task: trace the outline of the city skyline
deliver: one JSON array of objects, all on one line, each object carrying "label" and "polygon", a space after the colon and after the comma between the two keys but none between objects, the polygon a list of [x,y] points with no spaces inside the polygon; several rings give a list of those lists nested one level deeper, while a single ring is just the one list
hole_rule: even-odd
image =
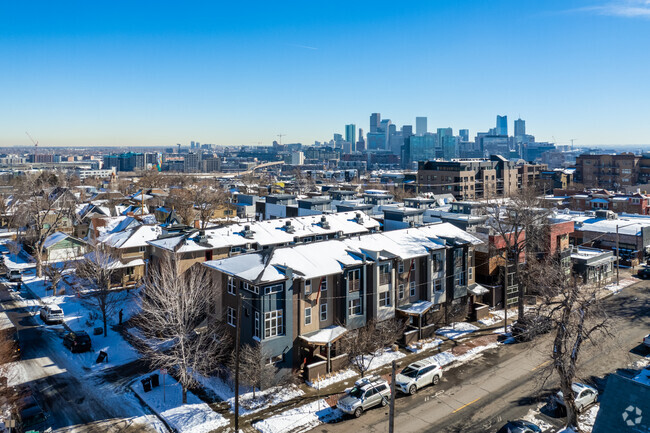
[{"label": "city skyline", "polygon": [[643,145],[650,140],[644,103],[650,95],[650,89],[641,85],[650,60],[642,54],[649,41],[646,30],[650,7],[643,1],[552,1],[540,2],[416,2],[398,10],[389,2],[330,3],[321,6],[298,3],[215,6],[198,2],[179,10],[173,3],[112,3],[110,9],[80,2],[64,6],[41,2],[37,6],[7,3],[0,6],[0,53],[7,62],[0,72],[4,102],[0,111],[0,146],[30,146],[27,130],[43,146],[166,146],[195,140],[222,145],[268,145],[282,133],[284,142],[312,143],[329,139],[352,123],[367,130],[369,113],[377,112],[397,125],[414,125],[416,116],[427,116],[429,131],[439,128],[470,129],[470,136],[493,127],[495,114],[505,114],[512,120],[521,117],[538,140],[567,144],[573,137],[579,145]]}]

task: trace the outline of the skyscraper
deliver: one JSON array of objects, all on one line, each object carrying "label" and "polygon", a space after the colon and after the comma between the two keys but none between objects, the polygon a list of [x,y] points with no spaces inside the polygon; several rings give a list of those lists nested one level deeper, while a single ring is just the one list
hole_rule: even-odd
[{"label": "skyscraper", "polygon": [[366,148],[363,130],[362,128],[359,128],[359,135],[358,133],[359,140],[356,144],[355,146],[355,150],[360,152],[365,150]]},{"label": "skyscraper", "polygon": [[381,120],[381,116],[380,113],[372,113],[370,117],[370,131],[368,132],[374,133],[378,131],[380,124]]},{"label": "skyscraper", "polygon": [[462,142],[467,142],[469,141],[469,130],[467,129],[460,129],[459,132],[459,136]]},{"label": "skyscraper", "polygon": [[503,136],[508,136],[507,116],[501,116],[497,115],[496,126],[496,135]]},{"label": "skyscraper", "polygon": [[354,124],[349,124],[345,126],[345,141],[349,142],[352,146],[352,150],[354,150],[356,142],[356,125]]},{"label": "skyscraper", "polygon": [[514,121],[514,136],[516,137],[520,137],[525,135],[526,133],[525,120],[524,120],[520,118]]},{"label": "skyscraper", "polygon": [[422,136],[423,135],[427,133],[427,117],[416,117],[416,135]]}]

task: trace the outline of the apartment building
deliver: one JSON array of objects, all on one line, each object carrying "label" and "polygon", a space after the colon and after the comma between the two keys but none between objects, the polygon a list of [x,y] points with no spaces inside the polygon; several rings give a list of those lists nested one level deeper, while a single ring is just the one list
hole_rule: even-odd
[{"label": "apartment building", "polygon": [[641,156],[630,153],[623,153],[616,155],[594,155],[584,154],[577,157],[576,162],[575,182],[591,187],[602,188],[618,191],[625,187],[636,185],[639,181],[640,165]]},{"label": "apartment building", "polygon": [[451,193],[457,200],[488,198],[507,195],[516,192],[520,186],[519,170],[515,163],[508,160],[499,155],[493,155],[488,159],[460,159],[449,161],[428,161],[419,163],[417,179],[419,193],[429,193],[440,194]]},{"label": "apartment building", "polygon": [[650,215],[650,196],[639,191],[632,194],[617,194],[606,190],[588,191],[576,191],[557,189],[553,192],[553,197],[547,197],[547,201],[552,201],[558,208],[569,209],[575,211],[586,211],[609,210],[619,213],[624,213],[644,215]]},{"label": "apartment building", "polygon": [[300,245],[278,248],[217,260],[208,261],[204,265],[211,269],[219,294],[215,300],[214,314],[225,319],[234,332],[237,316],[237,295],[243,298],[240,322],[240,335],[243,343],[260,342],[272,362],[283,368],[303,369],[307,379],[338,370],[346,364],[339,342],[345,333],[363,326],[370,320],[385,320],[401,316],[409,319],[410,335],[423,335],[423,329],[432,334],[438,325],[467,317],[474,285],[474,248],[481,240],[449,224],[442,223],[423,227],[325,241],[317,245]]}]

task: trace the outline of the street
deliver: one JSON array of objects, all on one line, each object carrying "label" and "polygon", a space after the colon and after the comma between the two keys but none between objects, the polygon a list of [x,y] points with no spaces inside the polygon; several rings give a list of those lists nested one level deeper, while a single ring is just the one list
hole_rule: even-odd
[{"label": "street", "polygon": [[[483,356],[446,372],[439,386],[422,389],[414,396],[396,395],[395,432],[414,432],[431,431],[449,433],[485,433],[498,430],[506,421],[523,418],[531,410],[542,408],[542,413],[535,416],[554,427],[562,427],[564,420],[543,409],[549,395],[557,390],[556,379],[549,367],[550,363],[548,355],[553,332],[532,342],[507,345],[484,352]],[[584,347],[580,359],[579,380],[595,385],[601,393],[604,388],[606,375],[619,369],[625,369],[628,365],[646,354],[639,344],[650,329],[650,283],[644,281],[604,300],[606,308],[613,320],[615,338],[603,338],[598,347]],[[357,431],[388,432],[388,407],[371,409],[358,419],[346,418],[341,423],[321,425],[315,431],[327,433]]]},{"label": "street", "polygon": [[[18,330],[22,353],[21,360],[13,370],[8,383],[21,386],[28,386],[48,417],[48,423],[54,431],[65,432],[150,432],[161,431],[159,421],[140,405],[134,397],[127,395],[126,384],[109,382],[104,379],[105,374],[93,375],[84,371],[83,367],[73,368],[69,359],[66,359],[61,337],[64,331],[61,325],[45,326],[37,316],[33,316],[29,311],[34,306],[26,306],[23,300],[7,289],[7,285],[3,284],[0,293],[0,301]],[[29,294],[22,292],[21,297],[29,299]],[[155,425],[156,429],[147,425]]]}]

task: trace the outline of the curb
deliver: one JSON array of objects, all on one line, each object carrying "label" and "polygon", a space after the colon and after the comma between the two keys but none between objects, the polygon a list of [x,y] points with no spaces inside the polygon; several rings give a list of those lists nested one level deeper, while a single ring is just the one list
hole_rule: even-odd
[{"label": "curb", "polygon": [[163,424],[169,432],[171,432],[175,433],[177,431],[171,428],[171,427],[165,419],[156,411],[137,393],[133,387],[136,384],[134,383],[128,386],[131,391],[140,402],[151,411],[151,413],[159,419]]}]

